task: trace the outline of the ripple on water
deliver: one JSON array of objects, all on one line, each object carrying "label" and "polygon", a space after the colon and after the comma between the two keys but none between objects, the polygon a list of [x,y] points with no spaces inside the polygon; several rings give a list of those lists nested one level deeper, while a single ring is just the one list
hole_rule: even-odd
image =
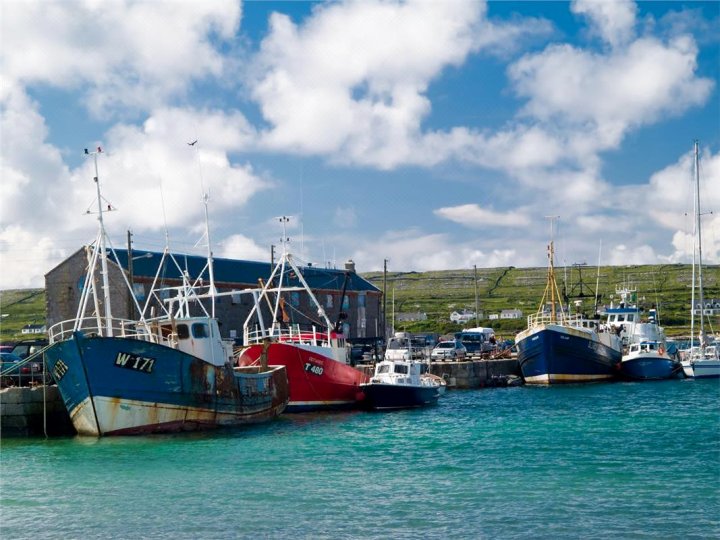
[{"label": "ripple on water", "polygon": [[148,437],[2,440],[0,532],[6,538],[228,538],[449,538],[704,538],[720,536],[720,385],[710,381],[666,381],[655,384],[628,383],[451,391],[433,408],[383,413],[353,412],[287,415],[271,423],[223,432]]}]

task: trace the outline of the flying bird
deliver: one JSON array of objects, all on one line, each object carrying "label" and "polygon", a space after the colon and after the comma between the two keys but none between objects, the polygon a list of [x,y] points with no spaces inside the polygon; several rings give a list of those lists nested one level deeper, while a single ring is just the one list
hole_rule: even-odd
[{"label": "flying bird", "polygon": [[198,142],[197,139],[196,140],[186,143],[190,146],[193,146]]}]

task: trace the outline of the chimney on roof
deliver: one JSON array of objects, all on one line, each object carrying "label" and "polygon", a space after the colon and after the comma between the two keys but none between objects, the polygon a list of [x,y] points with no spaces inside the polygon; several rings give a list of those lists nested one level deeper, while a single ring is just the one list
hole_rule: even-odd
[{"label": "chimney on roof", "polygon": [[348,259],[348,260],[345,264],[345,270],[348,271],[355,273],[355,264],[353,260],[352,259]]}]

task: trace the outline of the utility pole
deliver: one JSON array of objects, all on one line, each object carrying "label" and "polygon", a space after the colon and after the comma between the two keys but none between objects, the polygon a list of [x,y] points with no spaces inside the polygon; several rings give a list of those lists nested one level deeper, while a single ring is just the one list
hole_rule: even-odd
[{"label": "utility pole", "polygon": [[383,338],[386,342],[387,326],[386,316],[387,310],[387,265],[388,259],[384,259],[383,284],[383,310],[382,314],[383,330]]},{"label": "utility pole", "polygon": [[474,272],[474,282],[475,304],[475,311],[476,327],[479,327],[479,312],[478,293],[477,270],[477,266],[473,264]]}]

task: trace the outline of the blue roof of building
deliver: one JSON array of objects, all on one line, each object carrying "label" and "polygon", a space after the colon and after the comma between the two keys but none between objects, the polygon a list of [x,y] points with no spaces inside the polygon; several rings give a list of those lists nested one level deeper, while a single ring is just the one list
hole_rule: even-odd
[{"label": "blue roof of building", "polygon": [[[272,268],[271,263],[220,258],[213,257],[214,280],[218,283],[233,283],[257,286],[259,278],[265,280],[271,275]],[[342,290],[346,270],[328,269],[318,267],[298,266],[311,289]],[[162,253],[140,250],[133,250],[133,276],[139,277],[155,278],[162,258]],[[193,280],[203,271],[207,261],[206,257],[181,254],[173,254],[179,265],[186,270]],[[347,291],[360,292],[364,291],[379,292],[379,289],[351,270],[347,284]],[[166,258],[162,276],[166,279],[182,279],[174,263]],[[122,268],[127,269],[128,251],[123,249],[116,249],[117,261]],[[290,276],[288,286],[300,285],[298,279]],[[206,270],[203,276],[208,279]]]}]

